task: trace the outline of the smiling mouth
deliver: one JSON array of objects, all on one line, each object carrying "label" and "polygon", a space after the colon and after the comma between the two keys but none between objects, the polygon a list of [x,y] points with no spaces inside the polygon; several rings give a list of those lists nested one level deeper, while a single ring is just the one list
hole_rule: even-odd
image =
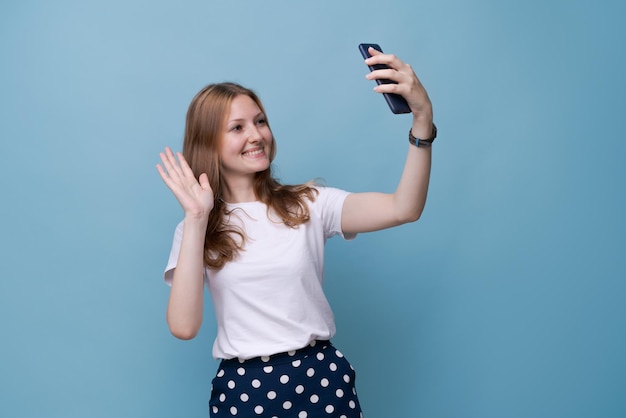
[{"label": "smiling mouth", "polygon": [[265,154],[264,149],[261,148],[259,149],[248,151],[243,153],[244,156],[256,157]]}]

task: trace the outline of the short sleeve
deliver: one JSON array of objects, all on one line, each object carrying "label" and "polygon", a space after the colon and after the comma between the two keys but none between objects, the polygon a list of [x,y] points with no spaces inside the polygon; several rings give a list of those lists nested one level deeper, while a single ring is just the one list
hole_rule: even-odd
[{"label": "short sleeve", "polygon": [[329,238],[333,236],[338,235],[347,240],[355,239],[356,234],[344,234],[341,227],[341,220],[344,201],[350,193],[340,189],[329,187],[321,187],[317,186],[319,193],[312,206],[321,216],[324,228],[325,238]]},{"label": "short sleeve", "polygon": [[173,277],[173,271],[177,264],[179,254],[182,240],[183,228],[183,222],[181,221],[177,226],[175,230],[172,244],[168,261],[164,273],[164,279],[167,285],[171,286]]}]

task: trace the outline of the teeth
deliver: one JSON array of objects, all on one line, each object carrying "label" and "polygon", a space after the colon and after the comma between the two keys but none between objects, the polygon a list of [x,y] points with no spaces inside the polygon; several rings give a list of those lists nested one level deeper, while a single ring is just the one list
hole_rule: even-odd
[{"label": "teeth", "polygon": [[244,155],[253,156],[259,155],[263,153],[264,151],[261,149],[257,150],[251,151],[248,152],[245,152]]}]

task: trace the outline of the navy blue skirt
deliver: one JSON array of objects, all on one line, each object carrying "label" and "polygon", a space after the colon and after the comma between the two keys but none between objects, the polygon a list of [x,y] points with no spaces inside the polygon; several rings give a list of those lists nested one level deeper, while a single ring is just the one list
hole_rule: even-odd
[{"label": "navy blue skirt", "polygon": [[362,414],[355,387],[355,371],[341,352],[328,341],[315,341],[304,348],[297,350],[265,357],[260,357],[247,360],[230,359],[221,361],[216,377],[213,379],[210,403],[210,416],[214,418],[250,417],[269,418],[361,418]]}]

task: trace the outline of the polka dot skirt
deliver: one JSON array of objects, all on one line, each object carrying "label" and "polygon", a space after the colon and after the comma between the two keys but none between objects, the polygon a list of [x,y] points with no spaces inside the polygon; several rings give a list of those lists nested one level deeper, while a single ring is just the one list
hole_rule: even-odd
[{"label": "polka dot skirt", "polygon": [[303,349],[243,361],[237,359],[223,360],[212,383],[211,399],[209,403],[211,417],[216,418],[236,417],[245,418],[257,417],[264,418],[363,418],[355,388],[355,371],[342,354],[328,341],[315,341]]}]

